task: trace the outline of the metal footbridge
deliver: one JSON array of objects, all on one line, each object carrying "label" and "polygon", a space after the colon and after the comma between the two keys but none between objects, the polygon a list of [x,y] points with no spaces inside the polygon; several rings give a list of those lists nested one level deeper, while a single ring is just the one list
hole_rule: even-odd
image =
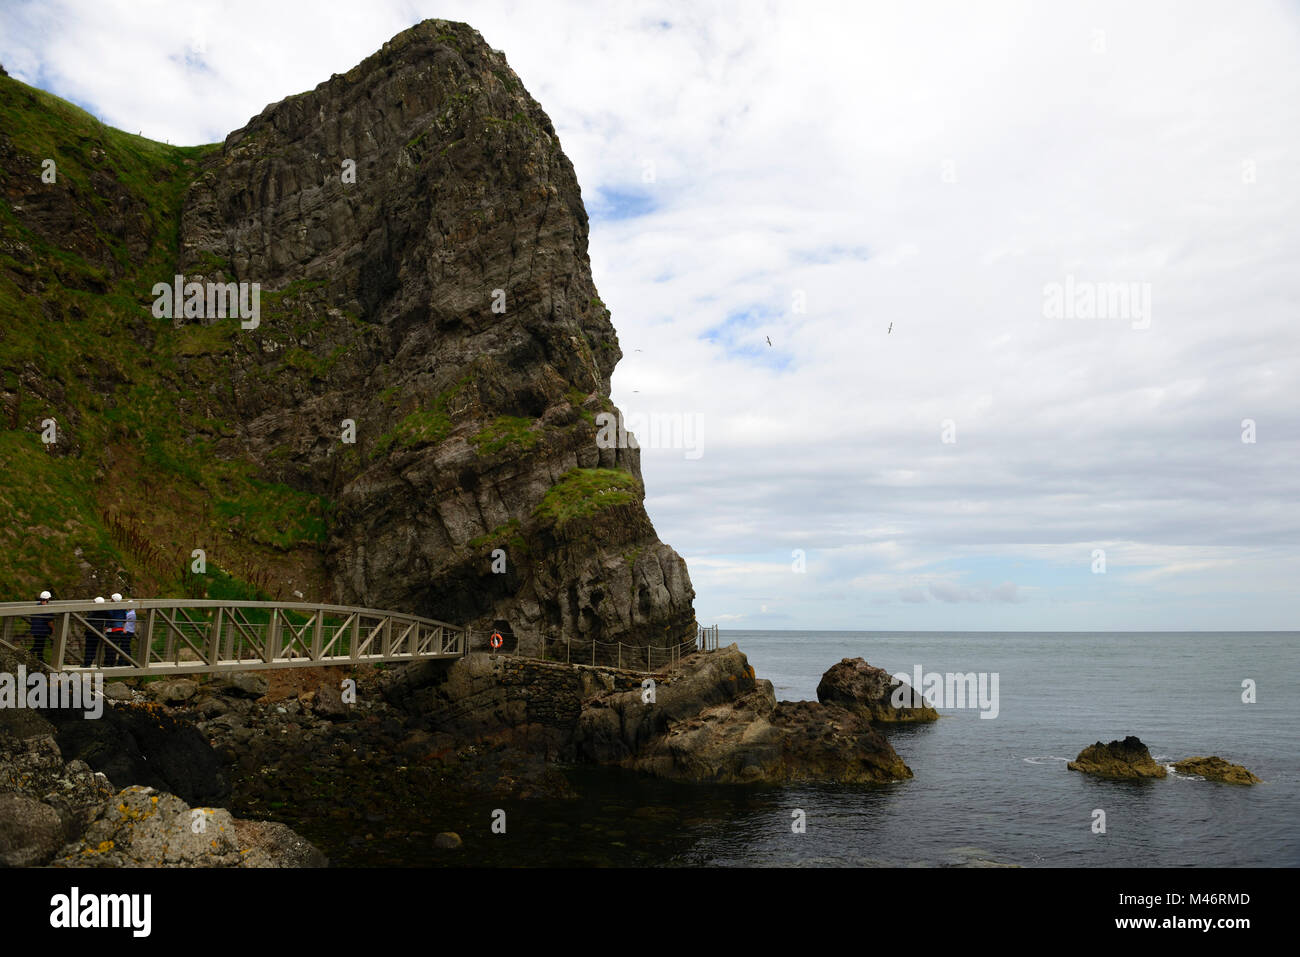
[{"label": "metal footbridge", "polygon": [[[183,599],[141,599],[119,602],[68,601],[0,603],[0,645],[33,653],[53,671],[76,673],[100,672],[113,677],[203,674],[219,672],[459,658],[473,650],[498,651],[490,643],[489,632],[477,632],[445,622],[398,612],[329,604]],[[650,673],[661,671],[691,653],[718,649],[718,627],[697,625],[694,637],[674,645],[649,647],[613,642],[512,636],[499,653]],[[123,623],[107,619],[108,612],[134,610],[134,633],[117,630]],[[32,620],[44,618],[50,626],[49,637],[41,640]]]},{"label": "metal footbridge", "polygon": [[[178,599],[146,599],[121,602],[63,601],[0,604],[0,641],[11,648],[38,651],[31,619],[44,616],[52,628],[46,644],[50,669],[67,672],[103,671],[106,676],[178,675],[279,668],[309,667],[461,657],[468,651],[468,631],[453,624],[397,612],[327,604]],[[135,610],[134,634],[113,630],[124,626],[105,617],[111,611]]]}]

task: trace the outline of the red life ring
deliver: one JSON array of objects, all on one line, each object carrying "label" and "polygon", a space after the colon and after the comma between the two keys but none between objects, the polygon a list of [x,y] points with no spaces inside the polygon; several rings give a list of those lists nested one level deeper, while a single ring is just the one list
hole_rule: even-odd
[{"label": "red life ring", "polygon": [[503,643],[503,638],[499,632],[494,632],[491,637],[490,644],[493,649],[499,649]]}]

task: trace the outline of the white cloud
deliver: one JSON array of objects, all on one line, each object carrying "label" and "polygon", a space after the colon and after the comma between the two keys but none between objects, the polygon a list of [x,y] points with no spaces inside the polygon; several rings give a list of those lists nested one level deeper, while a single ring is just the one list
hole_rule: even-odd
[{"label": "white cloud", "polygon": [[[638,411],[701,415],[704,455],[696,461],[671,448],[643,452],[649,509],[661,536],[689,557],[701,620],[754,618],[759,595],[800,626],[855,627],[869,603],[887,598],[879,623],[900,627],[1293,627],[1298,612],[1300,427],[1293,394],[1300,372],[1294,329],[1300,247],[1295,159],[1300,149],[1300,44],[1294,7],[1250,4],[1225,18],[1217,5],[1041,4],[662,3],[521,5],[512,3],[190,4],[190,16],[168,16],[155,4],[92,0],[8,5],[0,15],[0,58],[12,73],[90,105],[116,125],[177,143],[218,139],[272,102],[346,70],[423,15],[467,20],[506,56],[555,123],[592,209],[602,189],[635,191],[655,204],[649,216],[592,223],[592,270],[627,354],[614,377],[615,401]],[[1152,324],[1044,318],[1043,286],[1066,279],[1151,284]],[[1091,547],[1109,547],[1107,576],[1088,574]],[[807,575],[790,573],[789,549],[808,549]],[[1241,419],[1258,422],[1258,442],[1241,443]],[[956,422],[956,444],[940,442],[943,420]]]}]

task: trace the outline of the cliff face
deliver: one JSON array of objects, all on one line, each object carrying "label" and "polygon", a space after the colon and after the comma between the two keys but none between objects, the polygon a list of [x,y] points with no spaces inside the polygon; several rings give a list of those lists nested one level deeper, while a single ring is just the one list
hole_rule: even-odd
[{"label": "cliff face", "polygon": [[[269,107],[218,147],[194,154],[179,213],[177,258],[137,270],[132,288],[141,304],[173,266],[187,281],[261,284],[258,327],[241,329],[239,318],[150,319],[143,342],[168,356],[145,373],[128,357],[126,378],[165,378],[156,394],[179,430],[200,423],[149,478],[155,494],[174,480],[167,462],[208,490],[221,515],[191,509],[172,524],[215,528],[249,565],[262,561],[277,574],[260,582],[268,593],[298,589],[348,603],[404,609],[476,628],[507,627],[517,635],[667,645],[693,635],[693,593],[684,561],[658,538],[645,512],[638,450],[597,448],[595,415],[610,410],[610,376],[621,354],[609,314],[593,286],[587,251],[588,223],[576,178],[549,119],[499,54],[466,25],[429,20],[399,35],[353,70]],[[129,428],[104,437],[123,439],[114,462],[134,461]],[[269,498],[286,531],[258,527]],[[210,462],[241,464],[209,475]],[[173,546],[184,556],[190,542],[178,535]],[[193,442],[203,442],[204,454],[188,460]]]},{"label": "cliff face", "polygon": [[[260,352],[301,349],[324,366],[260,381],[232,376],[231,395],[247,427],[238,439],[258,461],[279,461],[277,478],[335,501],[326,560],[339,601],[410,609],[435,617],[487,627],[504,620],[518,634],[670,644],[691,631],[693,594],[683,560],[658,540],[644,511],[637,450],[596,448],[594,414],[609,409],[610,374],[621,355],[614,329],[593,285],[587,253],[588,223],[576,177],[549,120],[501,56],[465,25],[429,20],[397,37],[353,70],[267,109],[210,156],[186,199],[181,231],[183,273],[258,283],[288,307],[266,317],[268,328],[248,332]],[[574,486],[589,508],[557,529],[557,516],[533,514],[560,484]],[[606,505],[597,486],[610,485],[633,492]],[[341,441],[344,419],[355,421],[356,443]],[[616,469],[610,477],[572,469]],[[275,329],[285,316],[292,330]]]}]

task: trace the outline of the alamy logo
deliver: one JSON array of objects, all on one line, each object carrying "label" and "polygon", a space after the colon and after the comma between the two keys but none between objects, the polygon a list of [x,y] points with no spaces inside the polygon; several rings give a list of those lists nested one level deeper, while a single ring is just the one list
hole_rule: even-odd
[{"label": "alamy logo", "polygon": [[[620,420],[616,413],[602,412],[594,417],[598,428],[596,444],[601,449],[618,448],[685,449],[685,459],[698,460],[703,454],[700,432],[701,415],[697,413],[632,413]],[[635,434],[639,434],[643,437],[639,441]]]},{"label": "alamy logo", "polygon": [[50,926],[56,928],[130,928],[136,938],[149,937],[151,930],[151,894],[81,894],[78,887],[73,886],[68,894],[56,894],[51,899]]},{"label": "alamy logo", "polygon": [[928,704],[934,708],[949,709],[980,708],[980,719],[995,719],[999,713],[999,673],[923,673],[922,665],[916,664],[912,675],[897,673],[892,676],[897,684],[891,695],[891,703],[895,708],[922,707]]},{"label": "alamy logo", "polygon": [[0,673],[0,709],[42,709],[47,708],[83,710],[87,719],[97,719],[102,716],[104,707],[103,677],[101,673],[85,676],[67,673],[47,674],[43,672],[28,674],[24,665],[19,665],[16,673]]},{"label": "alamy logo", "polygon": [[1049,319],[1114,319],[1131,320],[1132,328],[1142,330],[1149,328],[1151,321],[1151,284],[1142,282],[1096,282],[1076,280],[1074,276],[1067,274],[1064,282],[1050,282],[1043,286],[1043,316]]},{"label": "alamy logo", "polygon": [[155,318],[222,318],[238,316],[241,320],[241,328],[248,330],[257,328],[260,322],[260,283],[185,282],[185,276],[177,274],[171,284],[160,282],[153,286],[151,294],[156,297],[152,311]]}]

